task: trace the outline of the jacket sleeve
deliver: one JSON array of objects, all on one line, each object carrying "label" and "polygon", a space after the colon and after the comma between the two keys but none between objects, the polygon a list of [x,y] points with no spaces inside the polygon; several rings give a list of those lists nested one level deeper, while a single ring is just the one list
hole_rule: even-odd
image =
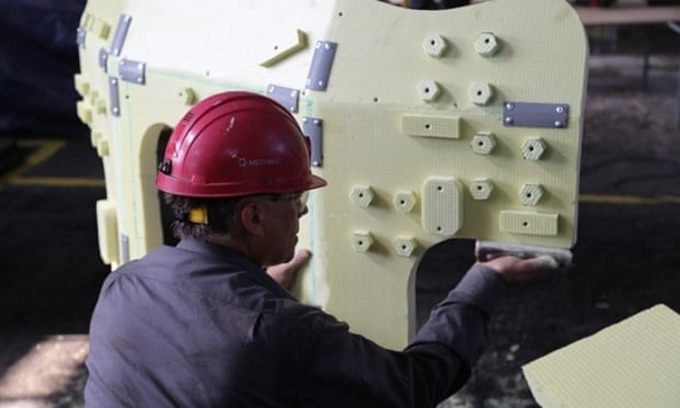
[{"label": "jacket sleeve", "polygon": [[490,269],[480,266],[474,266],[440,304],[433,309],[429,319],[418,333],[412,343],[401,352],[388,350],[363,337],[350,332],[348,326],[324,314],[317,315],[310,325],[311,334],[314,339],[313,351],[308,360],[309,387],[304,391],[307,406],[338,406],[433,407],[459,389],[469,379],[470,371],[488,343],[487,330],[489,315],[505,285],[501,277]]}]

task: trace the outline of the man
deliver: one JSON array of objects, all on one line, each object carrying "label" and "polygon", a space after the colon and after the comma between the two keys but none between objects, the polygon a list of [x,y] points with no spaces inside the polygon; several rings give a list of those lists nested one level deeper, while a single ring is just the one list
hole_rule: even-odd
[{"label": "man", "polygon": [[294,265],[275,266],[293,258],[300,218],[308,211],[303,198],[307,191],[325,186],[326,182],[310,172],[309,153],[298,124],[286,109],[264,96],[243,92],[224,92],[205,99],[192,108],[179,123],[170,138],[157,178],[157,187],[164,193],[176,216],[175,230],[182,241],[175,247],[163,246],[113,272],[104,283],[92,320],[85,401],[88,407],[432,407],[462,386],[486,344],[487,318],[506,283],[532,279],[554,265],[543,259],[500,258],[473,266],[457,287],[435,309],[412,343],[402,352],[387,350],[350,331],[348,326],[315,307],[302,305],[264,270],[283,280],[310,254],[301,251]]}]

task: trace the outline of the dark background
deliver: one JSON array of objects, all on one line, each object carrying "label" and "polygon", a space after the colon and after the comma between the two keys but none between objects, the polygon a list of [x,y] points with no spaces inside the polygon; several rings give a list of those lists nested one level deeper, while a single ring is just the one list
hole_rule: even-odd
[{"label": "dark background", "polygon": [[[491,321],[492,344],[480,361],[469,384],[446,406],[485,407],[535,407],[521,372],[521,365],[661,302],[680,312],[680,210],[680,133],[677,122],[680,36],[664,25],[589,29],[592,54],[583,145],[579,229],[573,266],[539,282],[510,289]],[[84,0],[22,1],[0,0],[0,121],[0,407],[82,407],[82,385],[86,375],[82,366],[58,389],[46,396],[3,393],[4,379],[22,357],[48,335],[86,335],[90,316],[100,284],[110,269],[99,260],[94,202],[106,196],[103,184],[54,186],[40,181],[42,177],[57,178],[103,179],[101,162],[89,143],[88,129],[81,125],[75,114],[76,93],[73,87],[73,75],[78,69],[75,34]],[[419,321],[458,279],[472,261],[473,241],[457,240],[435,246],[422,261],[418,282]],[[44,148],[53,146],[53,153],[40,158]]]}]

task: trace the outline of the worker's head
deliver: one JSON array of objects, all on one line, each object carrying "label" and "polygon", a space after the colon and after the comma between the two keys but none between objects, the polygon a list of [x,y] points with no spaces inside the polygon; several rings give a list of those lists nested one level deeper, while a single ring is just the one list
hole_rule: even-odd
[{"label": "worker's head", "polygon": [[247,92],[223,92],[204,99],[189,110],[180,121],[170,137],[156,180],[157,188],[166,193],[166,201],[173,207],[177,220],[175,230],[181,237],[191,236],[201,239],[214,240],[231,233],[235,227],[248,234],[260,234],[269,239],[294,240],[297,229],[297,219],[306,213],[307,207],[303,201],[307,191],[325,186],[325,180],[311,174],[309,152],[306,141],[299,126],[290,112],[276,102],[264,96]]}]

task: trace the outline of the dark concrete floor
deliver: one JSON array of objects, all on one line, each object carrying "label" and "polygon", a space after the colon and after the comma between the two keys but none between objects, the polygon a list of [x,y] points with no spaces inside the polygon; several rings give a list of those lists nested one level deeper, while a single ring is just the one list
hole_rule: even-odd
[{"label": "dark concrete floor", "polygon": [[100,160],[86,139],[39,139],[23,136],[12,138],[17,141],[15,149],[5,151],[3,158],[16,164],[0,176],[0,408],[82,407],[82,386],[84,375],[82,349],[88,347],[83,336],[88,331],[89,319],[101,282],[109,269],[99,260],[94,203],[105,196]]},{"label": "dark concrete floor", "polygon": [[[521,373],[522,365],[657,303],[663,303],[680,312],[680,205],[680,133],[675,123],[675,71],[651,72],[649,91],[642,92],[637,60],[595,60],[590,84],[584,137],[578,243],[574,249],[574,266],[542,281],[514,288],[503,298],[491,325],[492,344],[481,359],[469,384],[445,406],[478,407],[536,407]],[[109,269],[98,258],[95,212],[95,200],[105,197],[100,160],[84,138],[38,140],[25,137],[10,137],[19,143],[11,152],[17,165],[0,176],[0,407],[82,407],[82,385],[86,375],[82,367],[83,349],[90,315],[100,284]],[[423,262],[431,262],[433,273],[419,278],[419,303],[422,314],[460,278],[449,270],[464,270],[471,261],[472,241],[455,241],[434,248]],[[58,360],[70,368],[67,382],[55,381],[56,388],[30,386],[30,378],[8,380],[21,358],[36,350],[43,350],[49,365],[49,349],[57,360],[59,350],[70,350],[72,358]],[[668,63],[677,68],[677,58]]]}]

